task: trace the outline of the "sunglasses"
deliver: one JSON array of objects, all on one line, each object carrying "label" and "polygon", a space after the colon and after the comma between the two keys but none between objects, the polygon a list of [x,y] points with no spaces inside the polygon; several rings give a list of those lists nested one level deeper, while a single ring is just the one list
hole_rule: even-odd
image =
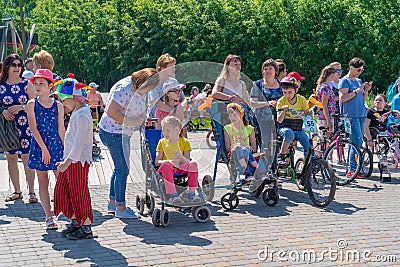
[{"label": "sunglasses", "polygon": [[341,69],[336,69],[335,72],[338,73],[342,73],[344,71]]},{"label": "sunglasses", "polygon": [[359,68],[358,70],[357,68],[357,72],[361,73],[362,72],[365,70],[363,68]]},{"label": "sunglasses", "polygon": [[169,90],[169,92],[179,93],[182,91],[179,89],[175,89],[173,90]]},{"label": "sunglasses", "polygon": [[23,64],[19,63],[18,64],[14,63],[11,63],[10,66],[16,68],[17,67],[22,68],[23,66]]}]

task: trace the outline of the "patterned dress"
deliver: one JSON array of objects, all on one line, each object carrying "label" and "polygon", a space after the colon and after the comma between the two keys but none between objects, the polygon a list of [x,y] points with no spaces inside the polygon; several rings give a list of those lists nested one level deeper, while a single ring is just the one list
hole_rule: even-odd
[{"label": "patterned dress", "polygon": [[[6,109],[12,106],[17,105],[26,105],[28,98],[26,91],[28,80],[23,79],[17,84],[10,85],[4,82],[0,82],[0,108]],[[3,153],[8,154],[28,154],[30,145],[31,136],[32,136],[29,128],[27,116],[26,111],[22,110],[15,114],[15,120],[17,124],[19,139],[21,144],[21,148],[9,151]]]},{"label": "patterned dress", "polygon": [[39,102],[37,98],[35,98],[35,104],[34,109],[36,120],[37,127],[40,134],[51,156],[50,163],[46,165],[42,161],[42,151],[35,138],[33,136],[31,142],[31,147],[29,153],[28,166],[29,168],[41,171],[53,170],[57,169],[56,163],[62,161],[63,155],[63,148],[61,140],[58,131],[58,111],[57,102],[58,101],[54,100],[53,104],[50,108],[46,108],[42,106]]}]

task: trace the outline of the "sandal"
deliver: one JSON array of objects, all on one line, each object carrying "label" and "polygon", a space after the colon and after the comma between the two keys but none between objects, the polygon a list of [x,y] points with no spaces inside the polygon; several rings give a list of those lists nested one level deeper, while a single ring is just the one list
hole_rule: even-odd
[{"label": "sandal", "polygon": [[46,220],[46,226],[47,230],[57,230],[58,228],[58,226],[54,220],[54,218],[52,217],[48,217]]},{"label": "sandal", "polygon": [[37,203],[38,201],[38,200],[34,192],[30,193],[29,194],[29,203]]},{"label": "sandal", "polygon": [[11,194],[5,198],[5,202],[14,201],[20,199],[22,199],[23,198],[22,193],[22,192],[15,192]]}]

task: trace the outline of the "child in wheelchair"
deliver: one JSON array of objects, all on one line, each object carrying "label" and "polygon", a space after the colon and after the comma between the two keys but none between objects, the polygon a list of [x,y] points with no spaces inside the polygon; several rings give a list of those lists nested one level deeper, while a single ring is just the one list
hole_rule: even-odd
[{"label": "child in wheelchair", "polygon": [[180,196],[177,192],[174,181],[174,174],[187,174],[188,178],[188,185],[189,189],[187,201],[191,203],[197,203],[201,201],[199,197],[194,194],[198,186],[198,171],[197,162],[191,161],[190,157],[191,147],[189,141],[180,134],[182,125],[179,119],[173,116],[167,116],[162,119],[161,124],[162,131],[164,138],[160,139],[157,146],[156,153],[155,165],[159,167],[157,172],[163,175],[165,183],[165,188],[168,200],[174,207],[184,203]]},{"label": "child in wheelchair", "polygon": [[253,126],[249,125],[249,121],[245,117],[245,111],[243,107],[236,103],[231,103],[227,105],[227,112],[231,123],[224,126],[224,139],[227,152],[235,155],[235,160],[236,160],[239,173],[245,175],[246,182],[253,180],[253,175],[257,178],[265,178],[266,168],[258,164],[252,153],[256,151],[256,140]]},{"label": "child in wheelchair", "polygon": [[308,136],[302,128],[304,119],[297,114],[290,112],[288,108],[295,109],[299,112],[301,112],[305,115],[309,113],[307,100],[302,96],[298,94],[297,95],[300,83],[293,77],[285,77],[281,82],[283,93],[284,96],[279,99],[276,107],[278,114],[277,113],[278,130],[278,134],[284,138],[278,156],[278,166],[283,167],[287,167],[288,163],[286,160],[290,145],[296,138],[301,144],[304,150],[304,156],[307,155],[310,145]]},{"label": "child in wheelchair", "polygon": [[388,119],[388,115],[386,114],[390,111],[386,108],[387,102],[387,98],[384,94],[379,94],[375,97],[374,104],[374,108],[368,110],[367,117],[364,128],[364,133],[366,140],[367,145],[372,148],[374,143],[379,133],[385,131]]}]

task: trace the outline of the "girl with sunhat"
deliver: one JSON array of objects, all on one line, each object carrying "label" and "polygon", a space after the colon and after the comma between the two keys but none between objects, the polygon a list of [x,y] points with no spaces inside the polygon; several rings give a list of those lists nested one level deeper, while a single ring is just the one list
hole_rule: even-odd
[{"label": "girl with sunhat", "polygon": [[60,161],[62,156],[63,150],[62,140],[64,140],[65,130],[63,121],[64,111],[62,104],[49,96],[54,84],[52,72],[46,69],[39,69],[36,73],[30,80],[34,87],[36,93],[36,97],[28,101],[26,108],[28,117],[29,126],[32,133],[32,137],[28,160],[28,167],[35,170],[38,176],[40,200],[46,216],[46,226],[48,230],[53,230],[58,228],[51,212],[50,200],[48,188],[49,184],[48,171],[52,170],[57,178],[58,174],[56,163]]}]

